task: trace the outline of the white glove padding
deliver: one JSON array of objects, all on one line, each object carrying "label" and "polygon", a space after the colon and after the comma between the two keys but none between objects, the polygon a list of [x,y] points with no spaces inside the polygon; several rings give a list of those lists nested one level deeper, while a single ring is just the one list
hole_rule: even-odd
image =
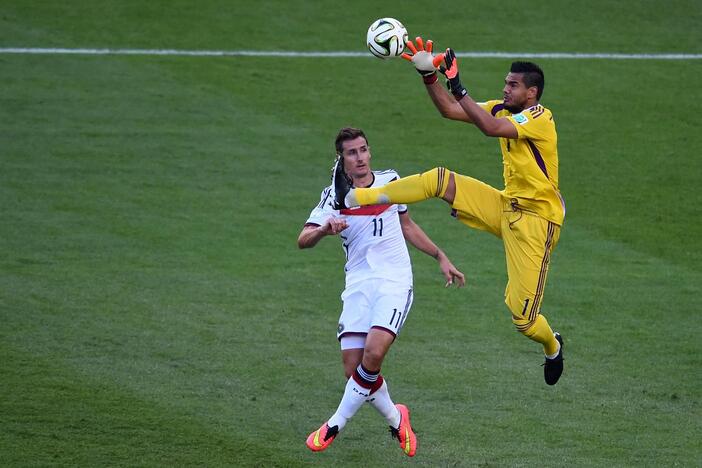
[{"label": "white glove padding", "polygon": [[412,55],[405,53],[401,54],[403,58],[412,62],[420,75],[426,77],[435,73],[439,64],[442,60],[442,56],[435,57],[432,53],[433,43],[431,40],[427,40],[426,45],[421,37],[416,37],[417,46],[411,41],[407,41],[406,46],[412,53]]}]

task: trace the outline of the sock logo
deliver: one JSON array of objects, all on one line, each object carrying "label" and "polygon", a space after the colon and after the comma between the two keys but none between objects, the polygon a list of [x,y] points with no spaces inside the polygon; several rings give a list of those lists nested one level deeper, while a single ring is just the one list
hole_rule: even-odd
[{"label": "sock logo", "polygon": [[368,391],[364,392],[360,390],[356,387],[352,387],[352,388],[354,392],[364,397],[369,397],[369,393]]}]

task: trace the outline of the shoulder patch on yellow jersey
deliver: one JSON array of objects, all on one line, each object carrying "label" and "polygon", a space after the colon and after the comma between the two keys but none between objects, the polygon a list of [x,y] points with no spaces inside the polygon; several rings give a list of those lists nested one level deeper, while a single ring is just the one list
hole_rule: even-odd
[{"label": "shoulder patch on yellow jersey", "polygon": [[511,115],[515,122],[516,122],[521,125],[523,125],[527,123],[528,122],[528,118],[522,113],[518,113],[518,114]]}]

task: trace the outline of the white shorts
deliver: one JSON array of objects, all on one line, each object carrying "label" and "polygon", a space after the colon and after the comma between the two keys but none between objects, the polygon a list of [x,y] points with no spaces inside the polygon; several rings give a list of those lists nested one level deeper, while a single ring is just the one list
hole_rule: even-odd
[{"label": "white shorts", "polygon": [[373,279],[354,284],[342,293],[343,309],[339,321],[337,337],[340,341],[343,336],[366,335],[371,328],[379,328],[387,331],[394,336],[398,335],[408,316],[413,300],[413,292],[412,285],[407,283],[381,279]]}]

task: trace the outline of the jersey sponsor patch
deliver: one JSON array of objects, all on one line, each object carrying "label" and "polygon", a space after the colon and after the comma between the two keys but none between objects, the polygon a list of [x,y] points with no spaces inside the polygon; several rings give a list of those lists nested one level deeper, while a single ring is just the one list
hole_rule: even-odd
[{"label": "jersey sponsor patch", "polygon": [[518,124],[523,125],[528,122],[528,118],[524,115],[521,113],[517,114],[515,114],[512,116],[513,118]]}]

